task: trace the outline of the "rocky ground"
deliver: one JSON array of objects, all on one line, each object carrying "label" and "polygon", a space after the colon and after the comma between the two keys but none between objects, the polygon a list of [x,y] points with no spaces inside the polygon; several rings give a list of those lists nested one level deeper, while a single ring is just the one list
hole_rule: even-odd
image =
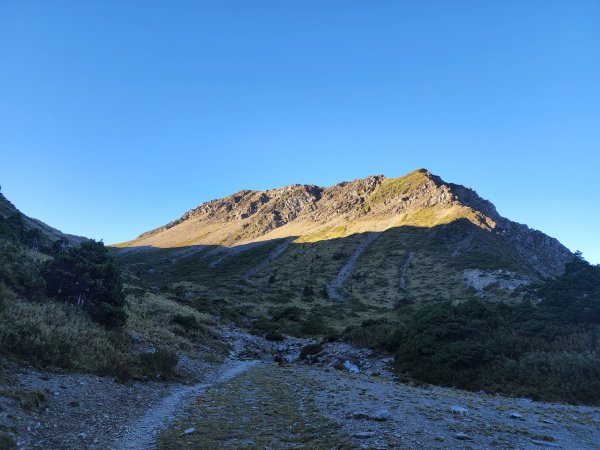
[{"label": "rocky ground", "polygon": [[[266,448],[510,448],[529,449],[551,447],[570,449],[600,449],[600,408],[550,404],[435,387],[415,387],[398,383],[389,369],[389,356],[356,349],[344,343],[327,343],[304,361],[297,361],[303,346],[314,342],[295,338],[273,343],[231,328],[222,332],[232,346],[230,358],[221,366],[181,357],[180,369],[193,383],[140,382],[124,385],[108,378],[79,374],[50,374],[23,369],[2,380],[0,395],[0,432],[14,436],[18,449],[141,449],[157,447],[163,449]],[[8,447],[8,441],[0,442],[0,448]]]},{"label": "rocky ground", "polygon": [[190,404],[169,430],[158,436],[158,447],[163,450],[186,448],[254,448],[303,448],[436,449],[477,448],[532,449],[540,448],[589,449],[600,448],[600,409],[584,408],[491,396],[443,388],[419,388],[361,374],[349,374],[335,369],[297,365],[278,366],[272,363],[264,363],[242,374],[229,384],[220,386]]}]

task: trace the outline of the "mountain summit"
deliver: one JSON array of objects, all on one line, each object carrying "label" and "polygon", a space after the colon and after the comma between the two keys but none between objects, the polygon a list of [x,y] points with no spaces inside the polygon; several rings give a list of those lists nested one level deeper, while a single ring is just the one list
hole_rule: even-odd
[{"label": "mountain summit", "polygon": [[444,239],[444,245],[449,246],[453,258],[474,252],[492,252],[495,245],[487,247],[481,240],[487,235],[496,245],[500,239],[509,250],[516,261],[533,274],[544,277],[559,275],[572,256],[568,249],[551,237],[500,216],[492,203],[483,199],[473,190],[460,185],[445,182],[425,169],[418,169],[402,177],[390,178],[380,175],[337,184],[327,188],[311,185],[292,185],[265,191],[244,190],[224,198],[207,202],[187,212],[179,218],[161,227],[143,234],[136,239],[119,245],[119,247],[138,247],[143,246],[159,248],[192,247],[199,250],[214,246],[242,249],[263,242],[292,237],[295,243],[309,243],[347,237],[358,234],[384,231],[405,227],[420,229],[429,240],[440,234],[447,234],[460,224],[466,231],[457,239]]}]

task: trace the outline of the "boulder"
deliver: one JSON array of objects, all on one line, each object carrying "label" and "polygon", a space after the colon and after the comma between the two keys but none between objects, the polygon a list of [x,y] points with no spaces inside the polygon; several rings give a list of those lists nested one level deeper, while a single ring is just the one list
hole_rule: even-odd
[{"label": "boulder", "polygon": [[472,440],[473,438],[465,433],[463,432],[458,432],[454,434],[454,438],[458,440]]},{"label": "boulder", "polygon": [[360,373],[360,370],[357,365],[348,360],[344,360],[342,364],[343,364],[343,366],[348,372],[357,374]]},{"label": "boulder", "polygon": [[373,432],[358,432],[353,435],[353,436],[360,439],[367,439],[375,436],[375,433]]},{"label": "boulder", "polygon": [[375,411],[371,416],[372,419],[378,421],[386,421],[391,419],[392,418],[392,414],[387,410],[382,408]]},{"label": "boulder", "polygon": [[454,414],[460,415],[463,416],[468,414],[468,410],[466,408],[459,406],[455,405],[451,405],[453,406],[450,406],[450,411]]},{"label": "boulder", "polygon": [[371,412],[357,411],[350,413],[347,417],[352,419],[363,420],[386,421],[392,419],[392,414],[387,410],[382,408]]}]

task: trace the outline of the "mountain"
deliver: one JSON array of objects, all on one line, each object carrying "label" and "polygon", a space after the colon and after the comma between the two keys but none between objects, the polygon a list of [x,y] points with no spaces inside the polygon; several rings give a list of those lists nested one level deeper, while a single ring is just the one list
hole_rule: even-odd
[{"label": "mountain", "polygon": [[40,247],[47,246],[60,239],[64,239],[73,244],[77,244],[83,242],[87,238],[64,233],[50,226],[39,220],[27,216],[22,213],[0,192],[0,238],[9,236],[17,238],[27,245],[33,247]]},{"label": "mountain", "polygon": [[500,216],[493,205],[469,188],[446,182],[423,168],[398,178],[387,178],[381,175],[342,183],[327,188],[311,185],[293,185],[265,191],[244,190],[225,198],[204,203],[164,226],[144,233],[134,240],[117,245],[121,260],[131,273],[151,286],[176,289],[185,286],[187,296],[235,306],[241,310],[268,313],[289,306],[320,313],[334,307],[340,323],[382,315],[402,304],[420,304],[446,299],[488,298],[494,300],[508,300],[520,297],[521,287],[539,280],[560,275],[574,255],[556,239]]}]

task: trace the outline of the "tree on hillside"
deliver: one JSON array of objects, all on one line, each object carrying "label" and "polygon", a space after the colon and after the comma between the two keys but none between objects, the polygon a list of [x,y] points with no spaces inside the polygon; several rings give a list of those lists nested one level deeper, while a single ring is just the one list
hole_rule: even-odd
[{"label": "tree on hillside", "polygon": [[70,302],[80,306],[90,314],[91,318],[109,328],[120,326],[125,322],[124,301],[122,286],[121,274],[103,243],[91,240],[84,242],[78,246],[67,248],[56,254],[53,260],[48,262],[41,271],[46,282],[48,295],[64,302]]}]

